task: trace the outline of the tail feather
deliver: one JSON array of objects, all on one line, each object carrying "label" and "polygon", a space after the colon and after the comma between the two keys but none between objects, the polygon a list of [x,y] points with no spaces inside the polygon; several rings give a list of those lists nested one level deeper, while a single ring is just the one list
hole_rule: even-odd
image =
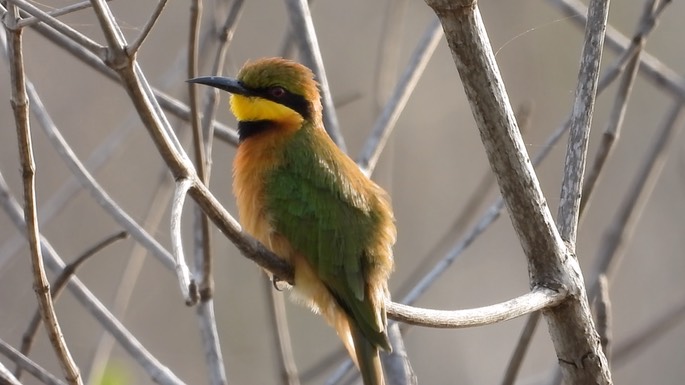
[{"label": "tail feather", "polygon": [[359,330],[356,326],[351,324],[350,326],[350,330],[354,344],[357,362],[363,381],[364,385],[385,385],[384,376],[379,354],[379,349],[370,342]]}]

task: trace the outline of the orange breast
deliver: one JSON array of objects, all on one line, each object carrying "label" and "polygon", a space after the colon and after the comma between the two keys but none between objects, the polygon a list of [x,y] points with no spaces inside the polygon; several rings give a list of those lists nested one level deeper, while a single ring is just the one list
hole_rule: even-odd
[{"label": "orange breast", "polygon": [[267,173],[279,165],[281,161],[281,150],[288,139],[296,131],[297,127],[281,124],[258,135],[248,138],[239,145],[233,167],[233,188],[239,212],[239,220],[245,231],[252,235],[275,253],[285,259],[290,260],[291,249],[288,243],[276,236],[270,222],[265,205],[265,178]]}]

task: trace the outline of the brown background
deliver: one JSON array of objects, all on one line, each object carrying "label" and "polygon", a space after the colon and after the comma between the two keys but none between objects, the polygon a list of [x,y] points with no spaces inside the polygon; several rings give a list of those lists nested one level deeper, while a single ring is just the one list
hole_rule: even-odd
[{"label": "brown background", "polygon": [[[400,237],[395,249],[397,269],[390,286],[397,289],[463,209],[466,200],[489,168],[447,45],[442,41],[402,116],[374,176],[392,195]],[[134,219],[142,223],[161,175],[169,182],[170,174],[160,174],[162,164],[123,90],[29,30],[25,33],[26,70],[60,129],[81,159],[86,159],[111,133],[133,123],[133,129],[105,167],[94,173],[97,179]],[[481,10],[513,105],[534,101],[532,128],[525,140],[531,154],[540,150],[548,136],[569,113],[573,97],[583,32],[547,1],[481,1]],[[611,287],[614,310],[614,337],[619,343],[685,297],[684,272],[685,179],[682,134],[675,137],[667,162]],[[312,10],[326,68],[335,100],[357,94],[361,97],[337,111],[350,154],[357,155],[377,115],[374,99],[374,77],[386,2],[318,0]],[[230,383],[237,384],[275,384],[276,380],[272,337],[259,270],[218,233],[214,238],[216,269],[216,315]],[[150,351],[189,384],[207,383],[194,312],[183,305],[173,274],[149,257],[134,290],[134,296],[122,321]],[[409,356],[421,384],[490,384],[499,382],[523,323],[520,319],[493,326],[461,330],[414,329],[406,338]],[[417,304],[424,307],[448,309],[475,307],[509,299],[528,290],[526,263],[507,217],[502,218],[473,244]],[[578,236],[578,254],[587,273],[612,217],[672,100],[645,79],[638,77],[621,137]],[[164,76],[187,45],[188,2],[171,2],[138,57],[150,83],[185,99],[184,67]],[[54,219],[40,228],[63,258],[69,261],[97,241],[120,229],[86,193],[81,190]],[[246,59],[277,54],[289,19],[281,1],[247,1],[230,51],[226,73],[233,75]],[[616,384],[680,384],[685,376],[685,326],[681,325],[612,373]],[[17,346],[28,319],[36,307],[30,280],[27,247],[0,262],[0,338]],[[288,306],[297,364],[302,372],[340,345],[332,330],[302,307]],[[67,292],[56,307],[69,347],[85,372],[102,329]],[[84,266],[78,275],[105,304],[111,305],[133,242],[128,240],[110,247]],[[648,42],[648,50],[678,72],[685,68],[682,19],[685,5],[674,1]],[[8,70],[4,62],[0,71],[0,146],[0,168],[16,194],[21,194],[14,124],[9,106]],[[39,204],[46,201],[71,175],[34,122]],[[400,71],[434,14],[423,2],[414,1],[407,6],[399,65]],[[556,359],[543,322],[522,371],[521,379],[546,379]],[[220,142],[215,144],[212,189],[232,213],[236,213],[230,190],[232,147]],[[129,40],[136,37],[156,2],[117,0],[110,3]],[[556,213],[565,147],[564,140],[537,171],[552,211]],[[609,21],[626,34],[633,33],[643,2],[614,2]],[[91,10],[62,18],[71,26],[103,43],[102,35]],[[117,346],[112,359],[133,384],[151,383],[143,371]],[[594,154],[616,86],[598,102],[589,151]],[[42,330],[33,358],[57,373],[59,369]],[[0,251],[17,233],[8,218],[0,214]],[[166,216],[153,235],[168,247],[169,233]],[[230,125],[235,123],[225,107],[224,95],[220,118]],[[607,52],[604,63],[609,64],[616,56]],[[323,383],[324,376],[311,383]]]}]

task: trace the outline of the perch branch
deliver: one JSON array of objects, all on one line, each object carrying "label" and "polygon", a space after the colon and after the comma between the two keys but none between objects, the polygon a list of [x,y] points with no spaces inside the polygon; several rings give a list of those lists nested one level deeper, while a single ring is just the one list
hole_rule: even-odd
[{"label": "perch branch", "polygon": [[473,309],[450,311],[443,311],[418,308],[390,302],[386,304],[389,318],[412,325],[439,328],[462,328],[487,325],[508,320],[539,310],[556,306],[563,302],[569,293],[562,287],[555,290],[546,288],[536,288],[530,292],[521,296],[505,302],[489,306]]}]

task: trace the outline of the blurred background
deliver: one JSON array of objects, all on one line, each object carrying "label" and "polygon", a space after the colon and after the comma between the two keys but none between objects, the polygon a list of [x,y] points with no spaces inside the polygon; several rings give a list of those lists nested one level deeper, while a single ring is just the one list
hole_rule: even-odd
[{"label": "blurred background", "polygon": [[[395,250],[397,269],[390,282],[396,300],[417,268],[425,271],[435,262],[424,259],[464,209],[470,196],[490,170],[449,49],[442,39],[405,109],[373,176],[392,195],[399,235]],[[161,200],[156,190],[169,191],[172,181],[123,89],[29,29],[24,32],[26,71],[49,112],[76,154],[84,161],[103,154],[108,143],[115,147],[103,165],[91,171],[110,195],[139,223],[144,223],[152,206]],[[524,138],[531,155],[541,150],[547,138],[571,111],[584,30],[549,1],[486,0],[478,2],[513,106],[533,103],[530,127]],[[611,283],[614,342],[618,345],[685,300],[685,244],[685,139],[681,133],[673,138],[663,170]],[[195,312],[184,305],[174,274],[148,255],[134,281],[122,283],[135,243],[129,239],[106,248],[82,267],[77,276],[111,309],[121,291],[132,290],[121,321],[164,364],[190,385],[208,383]],[[342,104],[337,111],[349,154],[356,159],[388,93],[377,87],[384,23],[395,1],[317,0],[311,8],[333,98]],[[230,384],[278,384],[275,344],[262,272],[214,229],[215,309]],[[458,330],[412,328],[405,338],[409,358],[421,384],[491,384],[500,382],[524,322],[523,318],[491,326]],[[516,297],[529,289],[526,261],[508,218],[504,215],[472,244],[415,305],[428,308],[459,309],[486,305]],[[577,252],[587,277],[592,265],[617,209],[675,99],[638,74],[621,136],[579,231]],[[36,306],[28,250],[7,215],[0,215],[0,338],[17,347]],[[187,101],[185,61],[190,2],[170,2],[137,57],[151,85]],[[41,231],[64,260],[70,261],[97,242],[121,229],[86,192],[78,188]],[[279,55],[290,20],[282,1],[251,0],[244,5],[223,73],[233,75],[247,59]],[[613,367],[616,384],[681,384],[685,375],[685,324],[679,323],[663,337]],[[319,317],[287,301],[295,357],[300,373],[305,373],[342,346],[333,331]],[[58,301],[57,312],[68,345],[85,378],[103,329],[67,291]],[[685,4],[673,1],[648,41],[647,50],[680,75],[685,67],[682,18]],[[0,170],[17,198],[22,195],[7,63],[2,61],[0,85]],[[382,70],[398,77],[435,14],[421,1],[408,1],[392,39],[400,48]],[[70,173],[37,124],[33,124],[39,210],[70,180]],[[544,322],[540,323],[519,378],[524,385],[548,378],[557,360]],[[233,215],[237,215],[231,191],[231,164],[236,148],[218,140],[214,145],[211,189]],[[115,0],[109,3],[130,42],[139,34],[157,1]],[[537,171],[552,213],[556,215],[566,142],[564,137]],[[153,381],[116,343],[107,367],[124,383],[147,384]],[[608,21],[629,37],[634,33],[644,2],[614,2]],[[96,17],[89,9],[59,18],[76,29],[105,45]],[[601,136],[617,85],[598,99],[590,145],[590,162]],[[31,357],[56,374],[60,370],[42,327]],[[204,23],[222,23],[227,6],[206,1]],[[159,225],[149,230],[165,247],[169,248],[168,204]],[[218,119],[234,127],[223,94]],[[497,197],[495,188],[488,193],[475,219],[479,218]],[[337,364],[305,383],[323,384]],[[64,7],[71,2],[54,0],[39,5],[45,9]],[[188,134],[187,124],[170,116],[171,125]],[[215,52],[200,60],[207,75]],[[617,56],[605,48],[604,68]],[[189,231],[193,216],[187,204],[185,229]],[[14,368],[5,356],[0,361]],[[25,375],[27,385],[36,381]]]}]

